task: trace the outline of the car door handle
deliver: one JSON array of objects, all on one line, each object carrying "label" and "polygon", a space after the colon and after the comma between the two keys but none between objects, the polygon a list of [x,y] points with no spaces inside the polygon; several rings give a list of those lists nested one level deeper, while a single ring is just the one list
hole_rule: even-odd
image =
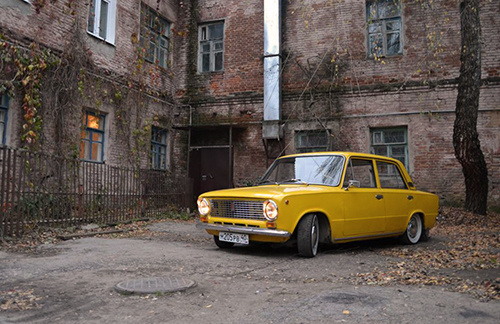
[{"label": "car door handle", "polygon": [[374,197],[378,200],[381,200],[383,197],[383,195],[379,194],[378,194]]},{"label": "car door handle", "polygon": [[414,197],[412,195],[408,195],[407,198],[409,200],[413,200]]}]

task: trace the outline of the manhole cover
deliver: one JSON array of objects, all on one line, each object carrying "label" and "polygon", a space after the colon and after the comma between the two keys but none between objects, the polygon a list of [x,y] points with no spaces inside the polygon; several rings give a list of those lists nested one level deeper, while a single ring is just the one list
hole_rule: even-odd
[{"label": "manhole cover", "polygon": [[144,278],[124,281],[117,284],[115,288],[118,292],[127,294],[131,294],[135,293],[140,294],[145,294],[164,293],[182,291],[192,287],[196,285],[194,281],[182,278],[174,277],[153,277],[149,278]]}]

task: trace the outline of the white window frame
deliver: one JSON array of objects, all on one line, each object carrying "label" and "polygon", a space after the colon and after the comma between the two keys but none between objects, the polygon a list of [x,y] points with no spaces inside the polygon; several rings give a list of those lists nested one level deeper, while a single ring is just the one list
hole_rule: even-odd
[{"label": "white window frame", "polygon": [[[90,3],[87,32],[91,35],[113,45],[115,44],[116,12],[116,0],[90,0]],[[108,3],[108,10],[106,20],[106,26],[105,37],[100,36],[99,34],[101,18],[101,6],[102,2]],[[93,12],[94,15],[93,20],[93,25],[91,26],[92,21],[90,16]]]}]

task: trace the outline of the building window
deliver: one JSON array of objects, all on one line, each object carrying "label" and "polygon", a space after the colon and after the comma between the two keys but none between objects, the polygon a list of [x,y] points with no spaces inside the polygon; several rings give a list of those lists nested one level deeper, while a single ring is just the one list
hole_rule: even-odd
[{"label": "building window", "polygon": [[151,149],[151,168],[158,170],[167,170],[167,131],[159,128],[154,127],[152,128]]},{"label": "building window", "polygon": [[328,140],[328,136],[326,131],[300,131],[296,133],[296,152],[299,153],[327,151],[329,146]]},{"label": "building window", "polygon": [[88,32],[94,36],[104,40],[109,43],[114,44],[115,40],[116,9],[116,0],[91,0],[89,8],[88,25]]},{"label": "building window", "polygon": [[403,50],[402,41],[402,31],[401,8],[401,4],[399,0],[375,0],[366,2],[366,11],[368,34],[368,55],[371,57],[381,57],[401,54]]},{"label": "building window", "polygon": [[8,108],[9,102],[8,104],[9,99],[7,95],[3,93],[0,97],[0,145],[5,145],[6,141],[7,124],[8,114]]},{"label": "building window", "polygon": [[215,22],[217,23],[204,24],[199,27],[199,47],[198,68],[199,72],[203,72],[222,71],[224,63],[224,22]]},{"label": "building window", "polygon": [[371,149],[372,153],[380,155],[394,158],[402,162],[408,170],[408,153],[407,132],[407,128],[389,128],[387,129],[371,129]]},{"label": "building window", "polygon": [[86,111],[82,116],[82,131],[81,135],[80,158],[89,161],[102,162],[104,154],[105,125],[105,115]]},{"label": "building window", "polygon": [[156,13],[158,12],[143,4],[141,6],[141,25],[140,38],[141,46],[145,49],[144,58],[148,61],[157,64],[163,68],[167,68],[169,64],[170,54],[170,24],[167,20],[160,16]]}]

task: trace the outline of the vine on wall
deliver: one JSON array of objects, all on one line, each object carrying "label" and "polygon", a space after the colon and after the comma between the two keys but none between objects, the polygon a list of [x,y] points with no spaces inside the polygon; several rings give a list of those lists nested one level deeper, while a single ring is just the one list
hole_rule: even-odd
[{"label": "vine on wall", "polygon": [[[118,132],[123,136],[118,139],[128,147],[120,153],[131,164],[139,166],[149,152],[147,143],[151,135],[151,125],[159,125],[160,116],[150,111],[150,104],[160,98],[173,99],[167,93],[160,90],[164,84],[165,78],[171,76],[168,71],[144,60],[145,50],[139,43],[137,35],[132,35],[131,41],[136,49],[136,60],[131,61],[130,75],[116,75],[111,72],[101,71],[94,66],[92,55],[85,40],[83,22],[88,11],[88,4],[72,0],[63,2],[55,0],[31,0],[37,13],[50,5],[59,3],[64,13],[74,15],[73,28],[62,51],[57,53],[44,48],[37,41],[33,41],[29,46],[21,44],[6,36],[0,35],[0,93],[7,92],[10,97],[18,97],[23,109],[23,119],[21,139],[23,147],[35,150],[41,146],[41,141],[45,150],[47,144],[59,155],[69,155],[74,158],[79,158],[80,131],[75,131],[80,123],[80,116],[82,108],[100,110],[105,105],[114,107],[115,123]],[[52,127],[44,127],[44,118]],[[161,126],[167,126],[162,121]]]},{"label": "vine on wall", "polygon": [[42,50],[37,43],[33,42],[29,45],[29,48],[25,48],[18,44],[8,41],[4,35],[0,35],[0,70],[6,78],[0,81],[0,93],[6,92],[12,98],[16,93],[16,89],[19,89],[22,96],[23,121],[21,137],[24,146],[34,146],[39,140],[43,122],[40,113],[42,106],[42,85],[44,72],[48,69],[52,68],[60,64],[60,59],[49,50]]}]

